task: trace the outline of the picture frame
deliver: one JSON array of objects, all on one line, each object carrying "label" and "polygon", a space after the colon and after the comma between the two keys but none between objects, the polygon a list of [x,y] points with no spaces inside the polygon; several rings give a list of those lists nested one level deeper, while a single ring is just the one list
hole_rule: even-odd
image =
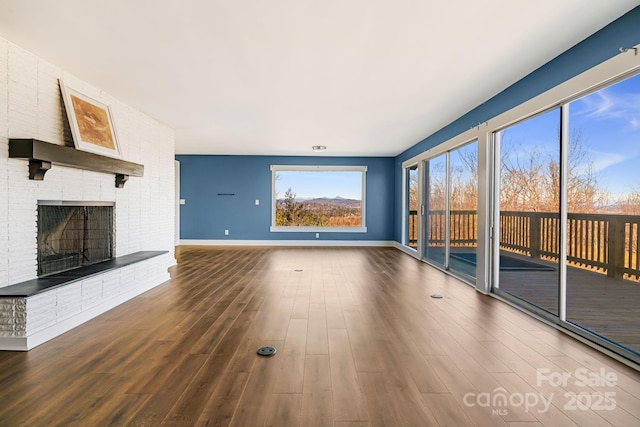
[{"label": "picture frame", "polygon": [[76,149],[93,153],[118,158],[122,157],[114,125],[111,109],[109,105],[89,97],[69,86],[59,79],[64,104],[74,143]]}]

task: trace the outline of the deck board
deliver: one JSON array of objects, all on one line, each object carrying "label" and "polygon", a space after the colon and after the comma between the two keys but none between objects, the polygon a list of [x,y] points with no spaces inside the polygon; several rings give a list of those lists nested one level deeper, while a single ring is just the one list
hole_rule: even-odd
[{"label": "deck board", "polygon": [[[568,321],[640,353],[640,316],[637,311],[640,304],[640,283],[618,278],[611,278],[603,274],[580,268],[567,266],[567,313],[566,317]],[[558,314],[558,271],[500,271],[500,289],[555,314]]]}]

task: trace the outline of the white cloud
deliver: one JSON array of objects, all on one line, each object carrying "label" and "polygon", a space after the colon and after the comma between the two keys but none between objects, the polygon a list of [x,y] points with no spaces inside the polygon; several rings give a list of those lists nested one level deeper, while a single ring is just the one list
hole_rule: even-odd
[{"label": "white cloud", "polygon": [[614,90],[608,88],[597,92],[579,100],[585,110],[581,113],[588,117],[597,120],[605,120],[616,119],[624,122],[633,130],[640,128],[640,93],[634,93],[616,94]]},{"label": "white cloud", "polygon": [[602,152],[589,149],[588,162],[572,165],[572,173],[578,176],[584,175],[590,172],[596,174],[606,169],[619,164],[627,160],[630,158],[619,153]]},{"label": "white cloud", "polygon": [[607,168],[614,166],[628,159],[624,156],[618,153],[608,153],[592,151],[593,155],[593,161],[592,170],[596,173],[601,171]]}]

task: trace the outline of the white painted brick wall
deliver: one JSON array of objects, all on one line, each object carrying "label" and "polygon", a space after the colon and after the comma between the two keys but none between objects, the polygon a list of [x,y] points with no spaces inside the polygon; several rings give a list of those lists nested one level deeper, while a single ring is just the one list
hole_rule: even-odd
[{"label": "white painted brick wall", "polygon": [[[0,136],[4,136],[8,134],[8,59],[8,42],[0,37]],[[4,152],[0,154],[0,159],[6,158],[8,153]]]},{"label": "white painted brick wall", "polygon": [[[117,100],[107,93],[0,37],[0,288],[37,277],[36,236],[37,200],[115,201],[115,248],[116,257],[143,250],[168,250],[169,254],[47,293],[12,302],[12,316],[22,321],[11,325],[13,336],[32,333],[71,316],[110,297],[112,293],[123,294],[134,287],[168,279],[167,268],[174,264],[174,131],[141,112]],[[123,159],[145,165],[144,177],[131,177],[123,189],[116,189],[113,175],[80,170],[54,165],[46,174],[44,181],[28,180],[28,162],[18,159],[8,159],[8,138],[34,138],[61,145],[73,145],[58,85],[59,78],[76,89],[111,106]],[[0,336],[7,336],[7,325],[6,299],[0,299]]]},{"label": "white painted brick wall", "polygon": [[[8,204],[0,199],[0,285],[8,282],[9,262],[9,248],[8,244],[9,236],[9,225]],[[0,195],[5,198],[8,193],[8,140],[0,136]],[[0,102],[0,122],[3,120],[2,113],[7,111]],[[2,62],[0,57],[0,78],[2,78]],[[0,131],[6,128],[0,123]],[[2,84],[0,81],[0,90],[2,90]],[[2,45],[0,38],[0,50]]]},{"label": "white painted brick wall", "polygon": [[27,298],[26,307],[27,312],[26,325],[26,334],[28,335],[43,329],[56,323],[56,310],[57,298],[55,290],[52,292],[46,292]]},{"label": "white painted brick wall", "polygon": [[[16,311],[16,305],[23,303],[25,302],[17,298],[4,298],[0,300],[0,336],[16,336],[17,332],[16,324],[18,320],[15,315]],[[24,320],[24,315],[23,317],[19,320]]]},{"label": "white painted brick wall", "polygon": [[102,276],[102,298],[105,299],[116,296],[120,294],[120,274],[116,270],[111,272],[107,273]]},{"label": "white painted brick wall", "polygon": [[32,137],[38,134],[38,58],[34,55],[9,42],[8,47],[8,132],[10,136],[18,138],[22,137],[27,138]]},{"label": "white painted brick wall", "polygon": [[64,320],[81,312],[82,310],[82,282],[77,282],[56,289],[56,321],[59,322]]},{"label": "white painted brick wall", "polygon": [[21,299],[15,298],[13,306],[15,323],[14,328],[14,334],[17,336],[24,335],[26,334],[27,314],[27,308],[26,299]]},{"label": "white painted brick wall", "polygon": [[120,275],[119,284],[119,293],[123,294],[129,289],[134,288],[134,265],[129,265],[119,270]]},{"label": "white painted brick wall", "polygon": [[[0,287],[35,278],[37,269],[36,254],[36,220],[38,200],[65,200],[116,201],[115,216],[116,228],[115,245],[116,257],[142,250],[168,250],[173,254],[174,212],[173,202],[174,170],[174,134],[172,130],[133,108],[120,102],[100,89],[45,61],[0,37]],[[29,180],[27,161],[8,158],[8,138],[36,138],[57,144],[71,144],[68,126],[58,83],[59,78],[89,96],[110,104],[122,154],[125,160],[143,164],[145,168],[145,176],[141,178],[131,177],[123,189],[116,189],[113,175],[80,170],[54,165],[41,182]],[[174,261],[160,267],[165,271]]]}]

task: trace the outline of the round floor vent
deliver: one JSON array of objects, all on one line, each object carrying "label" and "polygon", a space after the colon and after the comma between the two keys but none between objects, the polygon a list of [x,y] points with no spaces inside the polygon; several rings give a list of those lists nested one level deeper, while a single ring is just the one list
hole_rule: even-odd
[{"label": "round floor vent", "polygon": [[257,350],[257,354],[261,356],[265,356],[268,357],[272,356],[276,354],[276,350],[274,347],[270,347],[269,346],[265,347],[262,347]]}]

